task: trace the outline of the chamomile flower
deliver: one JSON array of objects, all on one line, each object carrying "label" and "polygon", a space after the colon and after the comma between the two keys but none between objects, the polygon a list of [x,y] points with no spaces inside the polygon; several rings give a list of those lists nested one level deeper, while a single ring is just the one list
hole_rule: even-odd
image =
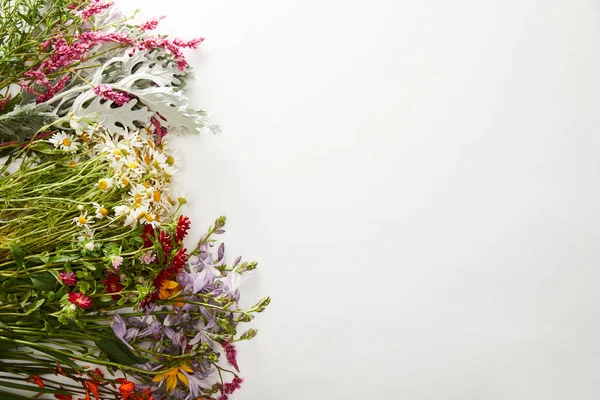
[{"label": "chamomile flower", "polygon": [[107,216],[109,212],[106,208],[101,205],[97,203],[93,203],[93,206],[95,210],[95,217],[99,220],[101,220]]},{"label": "chamomile flower", "polygon": [[137,176],[141,175],[142,171],[140,163],[136,156],[130,155],[130,157],[129,155],[123,164],[125,165],[124,172],[130,176]]},{"label": "chamomile flower", "polygon": [[127,215],[130,211],[130,207],[129,207],[126,205],[118,205],[113,208],[116,217],[119,217]]},{"label": "chamomile flower", "polygon": [[137,225],[138,219],[137,220],[138,212],[134,209],[129,209],[129,211],[126,215],[125,221],[123,222],[124,226],[130,226],[133,228]]},{"label": "chamomile flower", "polygon": [[79,237],[78,235],[78,241],[81,242],[92,240],[94,237],[94,231],[88,228],[87,227]]},{"label": "chamomile flower", "polygon": [[89,216],[87,211],[83,211],[78,217],[73,218],[73,223],[74,223],[79,227],[89,229],[90,225],[94,223],[93,217]]},{"label": "chamomile flower", "polygon": [[49,140],[55,147],[63,150],[72,151],[78,149],[79,145],[74,136],[70,134],[63,132],[56,132]]},{"label": "chamomile flower", "polygon": [[93,241],[88,241],[84,246],[85,249],[89,251],[93,251],[95,249],[95,245]]},{"label": "chamomile flower", "polygon": [[112,178],[101,178],[98,182],[98,187],[102,190],[106,190],[110,189],[113,185],[114,182]]}]

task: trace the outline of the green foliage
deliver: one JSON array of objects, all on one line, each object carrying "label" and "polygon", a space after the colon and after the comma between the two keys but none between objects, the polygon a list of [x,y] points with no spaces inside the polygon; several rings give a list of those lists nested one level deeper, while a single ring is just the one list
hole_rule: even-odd
[{"label": "green foliage", "polygon": [[68,7],[75,2],[71,0],[0,0],[0,61],[0,90],[12,84],[18,83],[28,69],[38,64],[47,58],[51,49],[45,50],[41,48],[41,44],[55,35],[63,35],[68,36],[78,28],[78,20]]},{"label": "green foliage", "polygon": [[0,116],[0,142],[8,142],[13,141],[24,142],[31,139],[40,129],[54,122],[57,118],[54,114],[50,113],[51,107],[44,104],[42,105],[28,105],[16,108],[12,111],[6,114]]},{"label": "green foliage", "polygon": [[126,345],[119,341],[114,340],[110,339],[102,339],[95,342],[98,347],[104,351],[105,351],[109,359],[120,364],[129,366],[147,361],[135,355],[131,351]]}]

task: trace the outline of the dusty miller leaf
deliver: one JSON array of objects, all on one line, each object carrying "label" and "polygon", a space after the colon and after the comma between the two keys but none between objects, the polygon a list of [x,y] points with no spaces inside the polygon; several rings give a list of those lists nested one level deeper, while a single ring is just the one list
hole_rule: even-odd
[{"label": "dusty miller leaf", "polygon": [[21,107],[17,106],[14,110],[6,114],[0,116],[0,142],[13,141],[23,142],[32,138],[40,129],[56,120],[56,116],[50,112],[52,108],[46,104],[42,104],[37,106],[33,105],[28,105]]},{"label": "dusty miller leaf", "polygon": [[135,129],[136,125],[148,126],[153,116],[160,120],[163,126],[179,132],[200,132],[204,129],[217,130],[205,117],[204,113],[195,110],[189,106],[187,98],[179,88],[182,84],[181,77],[183,73],[159,52],[136,51],[133,55],[126,54],[112,58],[106,62],[87,78],[92,85],[104,84],[115,90],[132,94],[138,98],[132,100],[117,108],[113,102],[98,97],[89,85],[75,87],[60,94],[61,101],[57,108],[60,116],[68,109],[78,116],[96,114],[97,120],[110,130],[120,130],[124,128]]}]

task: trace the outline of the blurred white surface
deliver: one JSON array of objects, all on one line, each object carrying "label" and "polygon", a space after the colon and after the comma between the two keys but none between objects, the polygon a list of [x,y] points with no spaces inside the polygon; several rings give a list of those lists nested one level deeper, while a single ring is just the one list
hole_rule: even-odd
[{"label": "blurred white surface", "polygon": [[190,90],[194,105],[212,112],[224,131],[220,136],[182,137],[176,141],[186,164],[178,183],[193,200],[188,210],[194,224],[194,239],[220,214],[228,215],[227,247],[231,257],[241,254],[262,264],[241,295],[249,302],[268,294],[274,299],[268,311],[255,320],[260,336],[241,347],[239,360],[246,382],[236,400],[366,399],[443,400],[597,400],[600,396],[600,246],[600,6],[598,2],[578,0],[426,0],[254,0],[144,1],[120,0],[123,9],[141,8],[144,17],[167,15],[159,30],[181,38],[208,37],[200,50],[189,57],[197,75]]}]

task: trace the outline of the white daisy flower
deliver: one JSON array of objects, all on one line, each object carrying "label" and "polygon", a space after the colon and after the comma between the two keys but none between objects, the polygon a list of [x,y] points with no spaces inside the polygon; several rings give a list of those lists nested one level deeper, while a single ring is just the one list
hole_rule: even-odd
[{"label": "white daisy flower", "polygon": [[131,156],[128,156],[124,163],[125,168],[126,167],[125,171],[127,171],[128,175],[138,176],[141,175],[142,171],[140,163],[136,156],[135,156],[129,155]]},{"label": "white daisy flower", "polygon": [[106,190],[110,189],[113,185],[114,182],[112,178],[103,178],[98,181],[98,187],[102,190]]},{"label": "white daisy flower", "polygon": [[82,212],[79,217],[77,217],[73,218],[73,223],[74,223],[79,227],[89,229],[89,225],[94,223],[93,217],[89,216],[87,211]]},{"label": "white daisy flower", "polygon": [[72,151],[78,149],[79,145],[76,141],[75,136],[61,131],[54,134],[49,140],[55,147],[63,150]]},{"label": "white daisy flower", "polygon": [[93,206],[95,210],[95,217],[99,220],[101,220],[107,216],[109,211],[101,205],[97,203],[93,203]]},{"label": "white daisy flower", "polygon": [[84,245],[84,248],[89,251],[93,251],[95,248],[95,243],[94,245],[93,241],[90,241]]},{"label": "white daisy flower", "polygon": [[94,237],[94,231],[88,228],[83,231],[83,232],[79,237],[78,235],[78,240],[79,242],[83,242],[87,240],[92,240]]}]

